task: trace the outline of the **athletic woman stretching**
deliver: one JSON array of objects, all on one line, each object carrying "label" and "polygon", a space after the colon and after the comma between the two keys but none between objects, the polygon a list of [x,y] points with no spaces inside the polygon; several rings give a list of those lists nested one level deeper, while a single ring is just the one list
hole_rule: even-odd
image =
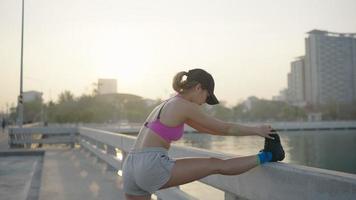
[{"label": "athletic woman stretching", "polygon": [[[255,155],[227,159],[209,158],[183,158],[174,160],[167,155],[171,142],[178,140],[182,137],[185,123],[202,133],[217,135],[228,135],[232,136],[255,135],[261,136],[266,138],[275,139],[270,134],[274,131],[270,126],[266,125],[251,127],[240,125],[235,123],[223,122],[203,112],[199,106],[205,103],[212,105],[220,103],[214,94],[214,81],[212,76],[207,72],[201,69],[193,69],[186,72],[180,72],[176,74],[173,80],[173,88],[179,94],[165,101],[151,112],[142,128],[132,149],[128,154],[125,159],[123,167],[123,184],[126,200],[147,200],[151,199],[151,194],[158,190],[191,182],[213,174],[232,175],[238,175],[266,162],[281,160],[285,157],[281,155],[281,147],[278,138],[278,144],[271,147],[265,145],[264,150]],[[186,75],[186,79],[182,78]]]}]

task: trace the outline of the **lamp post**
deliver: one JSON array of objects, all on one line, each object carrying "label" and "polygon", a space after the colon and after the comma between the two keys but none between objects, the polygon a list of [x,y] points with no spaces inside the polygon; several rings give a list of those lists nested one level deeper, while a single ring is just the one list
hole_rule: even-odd
[{"label": "lamp post", "polygon": [[17,119],[17,125],[20,127],[22,127],[23,123],[23,47],[24,29],[24,0],[22,0],[22,22],[21,39],[21,61],[20,78],[20,93],[18,99],[18,105],[17,110],[18,114]]}]

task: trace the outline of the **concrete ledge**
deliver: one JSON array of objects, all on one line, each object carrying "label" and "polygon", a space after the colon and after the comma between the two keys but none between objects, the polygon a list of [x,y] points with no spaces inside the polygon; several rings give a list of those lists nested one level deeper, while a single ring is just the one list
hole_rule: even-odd
[{"label": "concrete ledge", "polygon": [[159,199],[168,200],[197,200],[197,198],[193,197],[190,195],[184,192],[177,187],[171,187],[173,188],[169,188],[157,191],[155,194]]},{"label": "concrete ledge", "polygon": [[59,144],[74,143],[76,141],[74,137],[69,137],[70,136],[66,137],[56,138],[37,139],[18,139],[14,141],[12,141],[12,144]]},{"label": "concrete ledge", "polygon": [[44,156],[45,154],[45,150],[38,149],[34,150],[18,149],[13,149],[9,150],[6,150],[0,151],[0,156],[4,157],[7,156]]},{"label": "concrete ledge", "polygon": [[[337,196],[337,199],[356,199],[356,175],[352,174],[329,170],[297,165],[282,163],[270,163],[257,167],[243,174],[235,176],[212,175],[202,179],[200,181],[211,186],[247,199],[333,199]],[[173,157],[216,157],[226,159],[239,156],[218,153],[196,148],[172,146],[169,154]],[[252,188],[260,188],[258,193]]]},{"label": "concrete ledge", "polygon": [[[0,160],[2,157],[2,167],[0,171],[5,170],[0,175],[4,182],[0,183],[6,187],[0,188],[2,196],[1,198],[10,199],[37,200],[39,196],[39,192],[41,183],[42,170],[43,164],[43,158],[46,152],[42,150],[7,150],[0,152]],[[13,165],[14,162],[17,165]]]},{"label": "concrete ledge", "polygon": [[42,127],[38,127],[36,128],[10,128],[9,130],[9,134],[31,134],[35,133],[42,134],[64,134],[62,133],[69,134],[76,134],[77,132],[77,128],[63,128],[65,127],[58,128]]},{"label": "concrete ledge", "polygon": [[43,164],[43,159],[44,161],[43,155],[38,162],[37,161],[36,166],[34,166],[32,179],[31,182],[30,186],[28,191],[27,198],[26,200],[37,200],[39,199],[39,195],[40,191],[42,174]]}]

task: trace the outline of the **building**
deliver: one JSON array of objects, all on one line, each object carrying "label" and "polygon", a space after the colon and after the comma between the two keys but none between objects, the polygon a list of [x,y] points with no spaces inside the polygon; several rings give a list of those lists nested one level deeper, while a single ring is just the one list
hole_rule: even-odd
[{"label": "building", "polygon": [[115,79],[99,79],[98,82],[98,94],[112,94],[117,93],[117,80]]},{"label": "building", "polygon": [[[350,103],[356,99],[356,34],[340,33],[335,33],[318,30],[313,30],[308,32],[308,36],[305,41],[306,46],[305,65],[305,100],[309,103],[314,105],[319,104],[323,104],[332,102],[335,103]],[[296,65],[300,65],[297,62]]]},{"label": "building", "polygon": [[288,89],[282,89],[284,90],[280,90],[279,95],[275,96],[272,97],[272,100],[275,101],[281,101],[285,102],[287,101],[287,97]]},{"label": "building", "polygon": [[286,98],[286,102],[291,103],[293,100],[293,96],[291,94],[292,76],[291,72],[287,74],[287,85],[286,96],[285,100]]},{"label": "building", "polygon": [[244,112],[250,111],[252,109],[255,102],[258,101],[258,98],[254,96],[251,96],[247,98],[243,103],[243,104],[245,107]]},{"label": "building", "polygon": [[24,103],[29,102],[30,102],[37,100],[41,100],[42,102],[42,97],[43,93],[36,91],[25,91],[27,92],[23,92],[23,101]]},{"label": "building", "polygon": [[302,57],[298,57],[295,61],[291,62],[291,71],[288,75],[288,100],[292,105],[301,106],[301,107],[305,105],[305,56],[300,56]]}]

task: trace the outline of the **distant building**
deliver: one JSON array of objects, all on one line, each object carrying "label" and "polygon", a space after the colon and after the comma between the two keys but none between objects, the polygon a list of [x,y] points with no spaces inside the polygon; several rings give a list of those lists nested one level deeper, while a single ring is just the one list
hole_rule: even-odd
[{"label": "distant building", "polygon": [[42,100],[42,97],[43,93],[36,91],[25,91],[27,92],[23,92],[23,102],[31,102],[37,100]]},{"label": "distant building", "polygon": [[292,104],[293,105],[299,106],[303,106],[306,104],[305,101],[305,57],[301,56],[291,63],[291,71],[288,75],[288,102]]},{"label": "distant building", "polygon": [[282,89],[284,90],[280,90],[279,95],[275,96],[272,97],[272,100],[275,101],[281,101],[286,102],[287,100],[287,96],[288,90],[286,89]]},{"label": "distant building", "polygon": [[98,82],[98,94],[112,94],[117,93],[117,80],[115,79],[99,79]]},{"label": "distant building", "polygon": [[316,105],[317,104],[322,104],[331,102],[344,103],[350,103],[356,99],[356,33],[351,34],[345,33],[335,33],[318,30],[313,30],[308,33],[309,35],[305,42],[306,44],[305,67],[305,98],[308,103]]},{"label": "distant building", "polygon": [[[291,104],[302,107],[309,105],[318,105],[330,103],[351,103],[356,100],[356,33],[336,33],[319,30],[313,30],[308,32],[308,36],[305,40],[305,47],[306,51],[305,56],[298,57],[295,61],[291,62],[291,71],[288,75],[288,85],[286,93],[286,101]],[[280,95],[272,98],[275,99],[280,99]]]},{"label": "distant building", "polygon": [[291,102],[293,101],[293,96],[291,94],[292,90],[291,92],[292,79],[292,75],[291,72],[287,74],[287,83],[286,98],[286,102],[290,103]]},{"label": "distant building", "polygon": [[243,103],[245,107],[244,113],[245,112],[250,111],[253,107],[254,102],[258,101],[258,98],[254,96],[251,96],[247,98]]}]

